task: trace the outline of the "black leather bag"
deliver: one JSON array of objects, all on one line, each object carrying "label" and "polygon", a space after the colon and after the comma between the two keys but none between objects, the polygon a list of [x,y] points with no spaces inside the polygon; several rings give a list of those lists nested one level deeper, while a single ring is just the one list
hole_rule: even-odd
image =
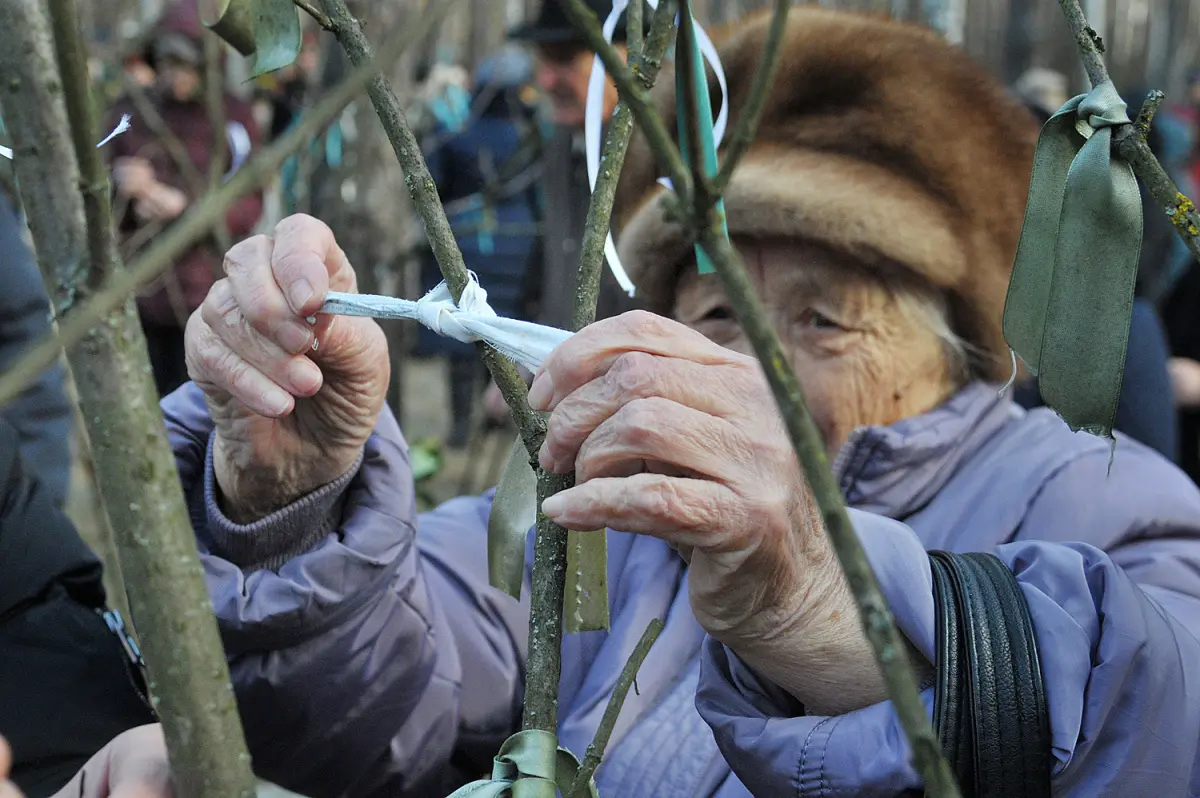
[{"label": "black leather bag", "polygon": [[995,555],[979,553],[961,554],[930,551],[936,614],[936,672],[934,720],[940,742],[965,798],[1049,798],[1052,758],[1048,707],[1036,639],[1027,603],[1013,574]]}]

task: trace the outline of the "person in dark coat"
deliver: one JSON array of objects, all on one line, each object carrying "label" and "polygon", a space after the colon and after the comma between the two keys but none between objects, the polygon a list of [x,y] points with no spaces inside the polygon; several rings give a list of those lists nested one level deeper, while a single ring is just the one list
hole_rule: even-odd
[{"label": "person in dark coat", "polygon": [[[521,98],[522,89],[528,86],[533,75],[530,59],[519,50],[505,49],[484,60],[476,71],[472,121],[457,134],[439,126],[427,148],[427,161],[468,268],[476,273],[487,292],[489,304],[502,316],[527,319],[530,270],[538,254],[536,185],[540,164],[540,142],[532,108]],[[483,385],[482,366],[474,347],[423,330],[420,341],[423,352],[447,355],[452,423],[448,444],[457,447],[465,445],[469,433],[472,404]],[[433,261],[426,261],[425,289],[432,288],[441,278]]]},{"label": "person in dark coat", "polygon": [[[0,410],[0,416],[9,423],[17,435],[22,456],[30,470],[38,476],[53,504],[61,506],[67,499],[71,465],[70,435],[72,426],[71,409],[65,390],[65,369],[56,362],[41,374],[24,393]],[[29,348],[51,331],[51,311],[48,297],[34,257],[23,238],[24,225],[8,196],[0,188],[0,284],[5,288],[0,293],[0,372],[8,371]]]},{"label": "person in dark coat", "polygon": [[123,619],[107,607],[100,562],[81,539],[68,517],[57,507],[49,487],[29,471],[20,453],[19,435],[12,425],[0,418],[0,730],[12,748],[12,782],[30,798],[45,798],[60,790],[93,755],[121,733],[155,721],[155,715],[148,702],[137,647],[123,630]]},{"label": "person in dark coat", "polygon": [[[249,105],[227,93],[224,99],[226,152],[215,153],[215,136],[204,99],[205,52],[201,22],[195,0],[179,0],[168,6],[157,25],[147,56],[158,78],[149,98],[165,126],[182,146],[188,159],[183,163],[173,155],[166,138],[156,133],[153,125],[142,119],[132,98],[120,101],[110,112],[112,126],[125,113],[135,117],[134,127],[105,147],[113,162],[113,177],[117,188],[123,256],[128,257],[178,217],[208,189],[210,172],[215,167],[226,173],[237,169],[257,145],[260,136]],[[169,272],[139,296],[138,303],[159,395],[165,395],[187,380],[183,356],[183,330],[189,315],[199,306],[210,287],[221,274],[222,257],[218,239],[214,233],[180,255]],[[233,242],[251,233],[264,210],[260,191],[243,196],[228,209],[224,222]]]}]

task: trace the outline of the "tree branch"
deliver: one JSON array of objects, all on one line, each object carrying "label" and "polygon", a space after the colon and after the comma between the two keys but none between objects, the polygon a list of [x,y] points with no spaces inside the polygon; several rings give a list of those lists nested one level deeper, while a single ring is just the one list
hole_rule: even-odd
[{"label": "tree branch", "polygon": [[[211,231],[212,227],[238,198],[272,179],[285,161],[337,118],[345,107],[358,96],[375,74],[374,66],[358,69],[311,108],[297,126],[263,150],[206,199],[191,208],[141,256],[124,270],[114,272],[102,288],[91,295],[87,302],[60,325],[57,333],[44,338],[0,377],[0,407],[18,396],[42,371],[56,360],[62,347],[70,347],[79,342],[91,329],[124,303],[131,294],[169,268],[179,255]],[[414,26],[389,38],[380,52],[379,64],[392,63],[407,47],[427,37],[452,3],[432,4]],[[38,158],[38,146],[33,141],[13,154],[19,158]]]},{"label": "tree branch", "polygon": [[914,763],[925,784],[926,795],[957,798],[960,794],[920,697],[917,680],[905,646],[846,511],[842,495],[830,469],[822,438],[813,420],[801,388],[780,342],[765,314],[739,255],[722,233],[714,211],[707,222],[700,230],[700,244],[712,261],[725,286],[727,296],[764,369],[789,434],[821,514],[824,527],[838,557],[858,607],[863,628],[873,648],[891,700],[913,751]]},{"label": "tree branch", "polygon": [[299,8],[311,16],[318,24],[322,28],[327,31],[337,33],[333,20],[309,1],[311,0],[293,0],[294,4]]},{"label": "tree branch", "polygon": [[618,678],[592,742],[588,748],[575,780],[567,794],[567,798],[586,798],[588,784],[600,763],[629,689],[634,684],[638,671],[665,625],[662,620],[655,618],[650,621],[642,636],[627,660]]},{"label": "tree branch", "polygon": [[[610,228],[615,194],[634,127],[633,115],[623,96],[613,114],[600,159],[601,167],[592,196],[585,224],[572,323],[575,330],[581,329],[594,321],[601,277],[604,265],[604,248]],[[672,2],[664,0],[658,6],[641,62],[634,62],[634,46],[629,47],[630,65],[646,87],[652,87],[656,79],[673,30]],[[642,0],[634,0],[629,11],[641,6]],[[632,13],[628,19],[632,33],[634,19]],[[642,24],[639,19],[637,26],[640,35]]]},{"label": "tree branch", "polygon": [[622,61],[616,49],[604,39],[600,24],[595,15],[582,0],[557,0],[571,23],[582,35],[587,46],[601,58],[607,72],[618,88],[622,101],[628,103],[636,121],[646,137],[660,165],[666,172],[678,196],[687,197],[691,194],[691,179],[679,150],[675,145],[664,121],[655,111],[646,89],[635,81],[633,74]]},{"label": "tree branch", "polygon": [[[1160,92],[1152,92],[1139,114],[1137,123],[1125,126],[1114,132],[1113,148],[1131,167],[1150,195],[1169,217],[1176,232],[1195,256],[1200,259],[1200,216],[1193,201],[1181,192],[1153,154],[1145,137],[1155,110],[1162,97]],[[1104,46],[1099,36],[1088,24],[1078,0],[1058,0],[1071,29],[1090,83],[1095,86],[1110,79],[1103,58]]]},{"label": "tree branch", "polygon": [[728,185],[737,166],[756,136],[759,122],[778,70],[791,0],[775,0],[774,10],[761,60],[755,74],[747,102],[731,135],[717,176],[712,182],[713,195],[720,196]]},{"label": "tree branch", "polygon": [[[67,352],[93,452],[97,479],[115,533],[134,620],[142,634],[151,690],[164,727],[174,778],[181,794],[193,798],[255,795],[255,784],[224,655],[175,464],[150,378],[145,343],[132,301]],[[63,315],[79,312],[74,298],[86,297],[119,269],[112,235],[108,186],[96,138],[85,49],[80,36],[75,0],[49,0],[55,45],[39,2],[8,0],[4,4],[0,63],[6,78],[4,108],[15,141],[40,154],[15,160],[44,278]],[[58,71],[53,67],[52,45],[57,51]]]},{"label": "tree branch", "polygon": [[[468,273],[454,235],[439,198],[437,188],[424,161],[419,144],[408,125],[399,102],[383,74],[377,71],[368,83],[367,90],[405,176],[405,182],[414,205],[422,219],[435,258],[452,294],[457,302],[468,281]],[[489,371],[512,411],[524,443],[531,456],[536,457],[545,433],[545,421],[528,406],[526,385],[513,364],[493,349],[481,343],[477,346]],[[372,49],[358,21],[350,12],[344,0],[322,0],[337,39],[355,66],[368,66],[372,61]],[[452,2],[439,4],[448,7]]]}]

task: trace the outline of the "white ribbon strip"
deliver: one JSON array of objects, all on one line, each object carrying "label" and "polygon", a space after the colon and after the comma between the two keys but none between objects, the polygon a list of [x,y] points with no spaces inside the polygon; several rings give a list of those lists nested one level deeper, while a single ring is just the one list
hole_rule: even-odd
[{"label": "white ribbon strip", "polygon": [[[131,116],[128,114],[123,114],[117,126],[102,140],[95,146],[98,148],[102,147],[114,138],[124,132],[130,129]],[[13,157],[13,151],[9,148],[0,145],[0,155],[11,160]]]},{"label": "white ribbon strip", "polygon": [[459,304],[455,304],[446,283],[442,282],[419,300],[413,301],[384,296],[329,292],[319,312],[323,314],[416,320],[440,335],[466,343],[484,341],[510,359],[532,371],[536,371],[552,350],[573,334],[556,328],[498,316],[488,303],[486,290],[480,286],[472,272]]},{"label": "white ribbon strip", "polygon": [[[585,147],[590,189],[594,192],[599,172],[604,93],[607,73],[598,54],[593,61],[585,109]],[[694,23],[695,32],[703,56],[713,69],[721,89],[722,96],[720,109],[714,124],[714,143],[719,148],[727,125],[728,117],[728,93],[726,79],[720,59],[714,44],[698,23]],[[635,287],[620,262],[611,233],[606,236],[605,255],[611,271],[623,289],[632,297],[635,293]],[[614,0],[612,11],[605,20],[602,30],[606,41],[612,42],[618,20],[627,7],[630,0]],[[657,9],[658,0],[645,0],[652,9]],[[659,182],[671,189],[670,179],[660,178]]]}]

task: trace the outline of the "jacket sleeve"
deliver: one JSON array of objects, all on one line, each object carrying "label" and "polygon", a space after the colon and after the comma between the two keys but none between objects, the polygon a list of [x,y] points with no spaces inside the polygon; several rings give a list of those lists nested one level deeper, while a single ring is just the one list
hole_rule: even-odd
[{"label": "jacket sleeve", "polygon": [[217,507],[209,446],[212,428],[199,389],[189,383],[163,402],[256,771],[265,778],[310,797],[435,795],[450,780],[478,776],[515,724],[520,703],[527,617],[525,607],[488,586],[486,564],[487,498],[460,498],[418,519],[406,446],[395,421],[386,411],[365,448],[361,464],[340,479],[251,526],[234,526]]},{"label": "jacket sleeve", "polygon": [[[65,389],[65,372],[57,362],[48,368],[15,400],[3,408],[4,418],[18,431],[22,457],[58,506],[65,504],[69,486],[72,413]],[[23,225],[5,196],[0,193],[0,299],[0,372],[7,370],[35,343],[51,331],[51,311],[49,299],[33,256],[22,237]]]},{"label": "jacket sleeve", "polygon": [[[1028,601],[1037,636],[1050,708],[1054,762],[1053,785],[1056,796],[1141,795],[1184,795],[1196,790],[1194,769],[1200,737],[1200,543],[1200,500],[1182,475],[1158,461],[1134,463],[1162,479],[1139,479],[1140,497],[1122,490],[1106,491],[1090,505],[1065,503],[1055,496],[1094,497],[1107,468],[1105,455],[1085,458],[1064,469],[1045,487],[1028,512],[1021,533],[1052,540],[1019,540],[994,551],[1014,572]],[[794,700],[756,675],[729,650],[710,640],[706,645],[698,704],[732,768],[756,794],[885,796],[921,786],[909,760],[909,748],[889,701],[835,717],[804,716]],[[853,520],[902,632],[932,661],[935,637],[931,574],[926,553],[912,529],[882,517],[852,512]],[[1093,526],[1125,531],[1106,552],[1091,545],[1069,542],[1070,531]],[[931,713],[933,690],[922,693]]]}]

